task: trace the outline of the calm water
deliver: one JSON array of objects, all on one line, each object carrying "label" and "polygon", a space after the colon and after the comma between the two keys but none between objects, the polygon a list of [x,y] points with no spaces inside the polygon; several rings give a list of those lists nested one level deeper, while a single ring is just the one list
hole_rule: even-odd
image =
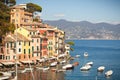
[{"label": "calm water", "polygon": [[[74,70],[58,73],[52,72],[50,71],[46,72],[42,72],[38,70],[36,71],[34,71],[34,80],[96,80],[96,76],[97,78],[97,80],[120,80],[120,61],[119,63],[120,59],[120,41],[116,40],[75,40],[74,43],[75,41],[75,46],[73,46],[74,50],[75,51],[71,52],[71,56],[75,56],[77,54],[81,55],[80,58],[76,58],[72,61],[69,62],[71,63],[76,62],[76,61],[80,63],[79,65],[74,68]],[[80,67],[86,63],[87,62],[89,61],[93,61],[94,63],[92,67],[89,71],[85,72],[80,71]],[[31,74],[32,73],[22,73],[24,74],[19,74],[19,80],[33,80]],[[114,72],[113,74],[110,78],[106,78],[104,74],[105,72],[105,71],[110,70],[111,68]],[[105,70],[103,73],[97,73],[97,68],[102,65],[104,65],[106,67]],[[83,55],[84,52],[88,52],[89,53],[89,57],[85,58]]]},{"label": "calm water", "polygon": [[[71,61],[71,63],[76,61],[80,62],[80,65],[76,67],[75,68],[73,71],[69,72],[69,71],[64,74],[66,74],[65,76],[65,80],[95,80],[97,75],[97,80],[120,80],[120,41],[118,40],[75,40],[74,43],[75,41],[75,46],[72,48],[76,49],[72,52],[71,53],[72,56],[76,56],[74,55],[79,54],[81,55],[81,57],[76,59],[73,61]],[[80,71],[80,67],[87,62],[89,61],[93,61],[94,63],[91,69],[87,72],[82,72]],[[105,71],[110,70],[108,69],[112,69],[114,71],[113,75],[109,78],[105,78],[105,74],[104,76]],[[102,65],[104,65],[106,67],[104,72],[102,73],[97,73],[97,68]],[[85,51],[89,53],[89,57],[84,59],[83,54]]]}]

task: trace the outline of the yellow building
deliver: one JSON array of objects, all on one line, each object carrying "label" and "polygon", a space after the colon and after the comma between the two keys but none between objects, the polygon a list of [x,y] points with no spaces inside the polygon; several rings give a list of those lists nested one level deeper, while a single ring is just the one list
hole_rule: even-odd
[{"label": "yellow building", "polygon": [[22,35],[18,33],[14,33],[16,34],[8,34],[5,38],[5,51],[4,55],[5,53],[4,57],[5,55],[5,60],[12,61],[14,61],[16,58],[16,56],[19,61],[23,60],[27,60],[32,57],[30,56],[32,55],[31,52],[31,45],[30,44],[31,40]]}]

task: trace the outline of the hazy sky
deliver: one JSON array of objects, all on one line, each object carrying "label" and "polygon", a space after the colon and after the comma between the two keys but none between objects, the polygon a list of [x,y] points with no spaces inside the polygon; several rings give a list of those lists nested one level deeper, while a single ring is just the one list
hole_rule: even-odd
[{"label": "hazy sky", "polygon": [[17,4],[27,3],[29,2],[37,4],[41,6],[42,6],[43,10],[41,14],[41,18],[44,20],[52,20],[65,19],[71,21],[82,21],[84,20],[92,22],[105,22],[116,23],[120,22],[120,0],[16,0],[17,2]]}]

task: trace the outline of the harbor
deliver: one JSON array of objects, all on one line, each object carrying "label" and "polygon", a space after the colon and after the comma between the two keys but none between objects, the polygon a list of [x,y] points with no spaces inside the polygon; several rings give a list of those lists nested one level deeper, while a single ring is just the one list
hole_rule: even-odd
[{"label": "harbor", "polygon": [[[118,63],[119,57],[120,48],[119,44],[116,44],[120,41],[114,41],[114,40],[109,41],[97,40],[99,41],[93,40],[89,40],[91,41],[85,40],[83,41],[77,40],[73,42],[77,43],[76,44],[74,47],[75,50],[72,52],[71,53],[71,59],[70,57],[60,58],[59,63],[58,62],[56,66],[50,66],[50,65],[47,67],[42,66],[37,67],[33,70],[26,71],[21,73],[22,72],[18,72],[18,80],[62,80],[81,80],[112,80],[116,79],[118,80],[120,79],[119,74],[119,68],[120,64]],[[63,69],[63,65],[64,67],[68,64],[71,64],[75,66],[73,67],[75,68],[71,68],[68,70]],[[80,70],[81,67],[85,65],[90,65],[91,67],[90,69],[86,70]],[[88,57],[84,56],[84,52],[86,52],[86,50],[89,55]],[[113,48],[105,47],[101,47],[102,45],[107,46],[114,46]],[[105,69],[102,71],[98,71],[99,66],[100,67],[103,67],[99,69]],[[112,75],[109,76],[106,76],[106,73],[108,73]],[[94,43],[98,44],[95,46],[91,45]],[[110,69],[111,70],[114,72],[111,74],[111,71],[109,72]],[[83,46],[79,46],[79,44],[83,44],[82,45]],[[50,63],[53,63],[58,61],[54,61]],[[90,45],[84,44],[83,43],[87,43]],[[101,54],[101,50],[103,51]],[[75,57],[78,56],[79,53],[79,57]],[[85,46],[87,47],[82,47]],[[73,64],[77,64],[75,65]],[[68,66],[69,68],[69,65]]]}]

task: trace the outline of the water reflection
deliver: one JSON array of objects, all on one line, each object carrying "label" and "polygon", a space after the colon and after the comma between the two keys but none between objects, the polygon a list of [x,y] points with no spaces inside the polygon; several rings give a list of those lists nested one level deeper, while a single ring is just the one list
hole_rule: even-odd
[{"label": "water reflection", "polygon": [[31,72],[22,73],[18,73],[18,80],[64,80],[64,74],[65,76],[64,72],[57,72],[57,73],[52,71],[51,69],[47,71],[37,70],[37,69],[33,71],[34,77],[33,77]]}]

